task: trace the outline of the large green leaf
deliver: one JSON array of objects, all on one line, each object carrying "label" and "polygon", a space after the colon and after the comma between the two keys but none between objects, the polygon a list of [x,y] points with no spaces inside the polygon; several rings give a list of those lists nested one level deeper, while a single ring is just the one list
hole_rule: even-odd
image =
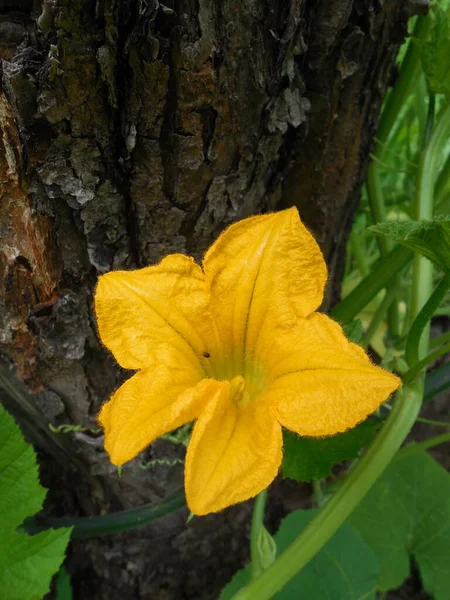
[{"label": "large green leaf", "polygon": [[329,476],[333,465],[357,457],[360,449],[370,443],[381,423],[368,419],[354,428],[344,433],[325,438],[311,438],[301,437],[289,431],[284,431],[284,448],[282,470],[284,477],[300,481],[309,481]]},{"label": "large green leaf", "polygon": [[47,491],[39,484],[38,471],[34,449],[24,441],[21,431],[12,418],[0,404],[0,580],[1,600],[40,600],[48,590],[51,579],[62,563],[70,535],[70,529],[51,530],[34,536],[30,536],[16,532],[16,528],[29,516],[40,510]]},{"label": "large green leaf", "polygon": [[[310,600],[374,600],[378,569],[377,561],[373,552],[362,540],[358,532],[347,522],[327,543],[319,554],[308,563],[274,598],[281,600],[296,600],[300,598]],[[275,537],[279,553],[285,550],[303,530],[317,512],[316,510],[299,510],[287,515]],[[249,581],[249,566],[238,572],[228,585],[223,590],[219,600],[229,600]]]},{"label": "large green leaf", "polygon": [[400,586],[410,573],[410,558],[414,559],[419,568],[424,589],[437,600],[448,600],[450,587],[450,475],[425,452],[411,452],[401,451],[350,518],[350,523],[355,527],[377,555],[380,567],[379,589],[384,591]]},{"label": "large green leaf", "polygon": [[429,221],[384,222],[368,228],[375,233],[387,237],[396,241],[412,250],[421,254],[430,260],[443,271],[450,276],[450,216],[441,216]]}]

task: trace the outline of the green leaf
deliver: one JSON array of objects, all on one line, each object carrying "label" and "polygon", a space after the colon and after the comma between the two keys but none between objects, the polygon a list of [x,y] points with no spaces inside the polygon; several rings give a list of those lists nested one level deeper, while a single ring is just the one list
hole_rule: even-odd
[{"label": "green leaf", "polygon": [[40,510],[47,491],[40,486],[36,458],[33,448],[24,441],[21,431],[12,418],[0,404],[0,587],[2,594],[2,600],[40,600],[49,589],[51,578],[61,565],[70,536],[70,529],[51,530],[32,537],[25,534],[17,533],[16,528],[29,516]]},{"label": "green leaf", "polygon": [[70,577],[66,569],[62,566],[59,571],[56,580],[55,590],[56,594],[56,600],[73,600],[73,596],[71,584]]},{"label": "green leaf", "polygon": [[448,275],[450,274],[450,216],[441,216],[429,221],[384,222],[368,228],[375,233],[389,238],[400,243],[410,249],[421,254],[427,258]]},{"label": "green leaf", "polygon": [[[358,533],[349,523],[345,523],[316,556],[278,593],[273,597],[279,600],[296,600],[303,598],[310,600],[374,600],[378,570],[377,560],[370,547],[365,544]],[[275,537],[279,554],[283,552],[295,539],[317,513],[317,510],[298,510],[285,517]],[[250,571],[249,566],[236,574],[229,584],[223,590],[219,600],[229,600],[243,587],[248,583]]]},{"label": "green leaf", "polygon": [[368,419],[349,431],[326,438],[312,438],[300,437],[296,434],[289,431],[284,431],[284,448],[282,470],[284,477],[300,481],[310,481],[314,479],[320,479],[329,476],[333,465],[357,457],[360,449],[370,443],[380,426],[379,422]]},{"label": "green leaf", "polygon": [[429,40],[420,42],[416,41],[419,47],[422,65],[430,91],[434,93],[450,94],[450,71],[448,67],[448,62],[450,54],[450,31],[449,14],[441,8],[437,8],[434,15],[435,21]]},{"label": "green leaf", "polygon": [[267,569],[274,561],[276,557],[277,551],[276,543],[274,539],[265,527],[264,525],[261,525],[257,542],[259,555],[261,564],[263,570]]},{"label": "green leaf", "polygon": [[410,573],[410,558],[414,559],[419,568],[424,589],[437,600],[448,600],[450,585],[450,483],[450,475],[424,451],[410,452],[399,452],[398,456],[391,464],[350,518],[350,523],[355,527],[377,555],[380,566],[379,590],[385,591],[400,586]]}]

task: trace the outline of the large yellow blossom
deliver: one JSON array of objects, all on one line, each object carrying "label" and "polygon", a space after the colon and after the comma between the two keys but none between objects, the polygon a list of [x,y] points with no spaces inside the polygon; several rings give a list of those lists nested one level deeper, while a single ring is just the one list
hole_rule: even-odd
[{"label": "large yellow blossom", "polygon": [[351,428],[380,406],[399,385],[400,379],[372,364],[363,349],[347,340],[338,324],[316,310],[321,303],[327,275],[325,262],[317,243],[303,225],[296,209],[244,219],[228,228],[207,251],[202,268],[184,254],[169,255],[157,265],[134,271],[115,271],[100,277],[94,300],[101,340],[123,368],[137,370],[102,408],[99,418],[105,432],[105,446],[113,464],[120,465],[133,458],[157,437],[188,422],[196,420],[186,455],[185,486],[188,505],[193,513],[201,516],[255,496],[274,480],[282,459],[282,426],[304,436],[329,436]]}]

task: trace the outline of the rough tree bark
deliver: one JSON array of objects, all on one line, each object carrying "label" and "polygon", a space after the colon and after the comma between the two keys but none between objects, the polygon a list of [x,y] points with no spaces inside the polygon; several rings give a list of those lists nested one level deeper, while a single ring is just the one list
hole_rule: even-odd
[{"label": "rough tree bark", "polygon": [[[45,480],[52,488],[53,510],[93,514],[154,501],[181,484],[181,469],[144,471],[136,460],[119,480],[98,443],[86,433],[71,438],[51,434],[46,425],[67,422],[92,426],[100,404],[125,376],[98,343],[92,315],[92,292],[98,275],[111,269],[140,267],[157,261],[167,252],[185,252],[199,258],[215,236],[230,222],[245,216],[295,204],[326,254],[331,274],[326,303],[335,296],[350,221],[356,206],[383,96],[392,77],[395,55],[405,35],[407,18],[427,4],[418,0],[165,0],[166,6],[154,0],[0,0],[0,123],[3,142],[0,146],[1,197],[0,214],[0,350],[4,366],[1,372],[4,403],[19,416],[31,440],[42,450]],[[245,538],[249,509],[248,505],[186,525],[183,511],[159,524],[134,533],[74,544],[69,560],[77,598],[212,598],[246,556]],[[160,442],[146,452],[150,456],[178,452]]]}]

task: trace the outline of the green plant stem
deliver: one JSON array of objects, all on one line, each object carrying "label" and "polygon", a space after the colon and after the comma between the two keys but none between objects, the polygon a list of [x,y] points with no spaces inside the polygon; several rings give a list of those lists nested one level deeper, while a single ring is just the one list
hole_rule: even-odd
[{"label": "green plant stem", "polygon": [[398,129],[401,125],[401,120],[398,118],[399,112],[406,103],[407,98],[412,92],[416,84],[421,72],[420,51],[418,44],[413,43],[413,39],[422,40],[426,39],[433,22],[431,16],[418,17],[412,35],[408,48],[402,61],[398,77],[395,86],[391,91],[385,101],[378,129],[377,138],[382,145],[387,143],[390,137],[394,137]]},{"label": "green plant stem", "polygon": [[68,527],[73,527],[71,538],[80,538],[97,536],[116,533],[142,526],[150,522],[158,519],[186,505],[184,493],[180,492],[160,504],[145,505],[139,508],[117,512],[95,517],[42,517],[38,515],[26,520],[21,528],[29,534],[32,535],[51,528]]},{"label": "green plant stem", "polygon": [[440,427],[450,428],[450,423],[446,423],[439,421],[428,419],[422,417],[418,417],[415,422],[417,422],[433,426]]},{"label": "green plant stem", "polygon": [[427,117],[427,109],[425,100],[428,93],[428,85],[423,71],[419,76],[415,87],[414,98],[414,105],[411,109],[411,116],[410,121],[412,122],[416,116],[419,127],[419,135],[423,135],[425,129]]},{"label": "green plant stem", "polygon": [[[413,261],[413,274],[409,321],[410,328],[406,339],[405,358],[410,368],[421,359],[425,357],[428,351],[430,327],[430,322],[433,314],[425,314],[425,306],[429,302],[432,289],[433,271],[433,266],[431,262],[419,254],[415,254]],[[437,157],[441,148],[436,147],[436,131],[432,132],[434,122],[435,96],[430,93],[428,105],[427,116],[419,158],[414,204],[413,208],[414,218],[418,221],[424,219],[431,220],[433,215],[434,191],[435,180],[437,175]]]},{"label": "green plant stem", "polygon": [[431,137],[433,132],[435,113],[436,104],[435,99],[435,94],[430,91],[429,95],[427,115],[423,137],[422,144],[422,149],[426,148]]},{"label": "green plant stem", "polygon": [[257,496],[254,503],[251,527],[250,549],[251,553],[251,581],[252,581],[259,577],[264,570],[260,557],[259,545],[260,533],[263,523],[268,489],[265,489]]},{"label": "green plant stem", "polygon": [[428,439],[422,442],[418,443],[414,442],[410,444],[401,450],[402,455],[418,452],[424,451],[437,446],[445,443],[450,442],[450,432],[448,432]]},{"label": "green plant stem", "polygon": [[404,374],[402,378],[404,383],[410,381],[416,377],[425,367],[446,353],[450,352],[450,342],[437,350],[427,355],[426,357],[419,361],[410,369]]},{"label": "green plant stem", "polygon": [[[379,173],[379,167],[375,162],[371,162],[368,168],[366,181],[368,196],[372,219],[374,225],[387,220],[383,193]],[[391,240],[383,236],[377,236],[377,243],[379,247],[381,256],[385,257],[392,248],[392,244]]]},{"label": "green plant stem", "polygon": [[435,209],[440,211],[444,206],[446,198],[446,194],[450,193],[450,190],[447,189],[447,186],[450,180],[450,153],[441,169],[435,185],[434,191],[435,195]]},{"label": "green plant stem", "polygon": [[[412,169],[401,169],[394,167],[390,166],[388,163],[384,162],[374,154],[370,154],[370,157],[380,166],[389,171],[397,173],[414,174],[414,170]],[[384,204],[386,206],[389,204],[385,201]]]},{"label": "green plant stem", "polygon": [[363,337],[360,343],[366,349],[376,331],[383,320],[390,306],[396,297],[397,291],[395,287],[391,286],[386,292],[373,317],[368,328]]},{"label": "green plant stem", "polygon": [[450,331],[447,332],[430,340],[430,349],[432,349],[444,344],[448,342],[450,342]]},{"label": "green plant stem", "polygon": [[388,285],[398,271],[399,272],[409,263],[413,256],[412,251],[403,246],[397,246],[383,259],[377,261],[368,277],[364,278],[357,287],[334,307],[330,314],[331,317],[344,324],[349,323],[376,295],[379,291]]},{"label": "green plant stem", "polygon": [[[419,354],[420,348],[424,349],[422,342],[422,337],[425,330],[429,328],[429,323],[436,310],[441,303],[447,292],[450,287],[450,277],[444,277],[427,301],[422,307],[419,313],[412,324],[407,339],[406,344],[405,357],[407,362],[410,367],[410,371],[407,374],[416,370],[418,365],[428,358],[420,359]],[[422,263],[428,275],[430,263]],[[421,260],[417,262],[421,265]],[[428,346],[428,338],[426,342]]]},{"label": "green plant stem", "polygon": [[[443,427],[447,428],[450,427],[450,423],[446,423],[421,417],[417,417],[416,422],[416,423],[420,423],[427,424],[432,426]],[[389,411],[391,411],[392,407],[387,403],[386,403],[382,406]]]},{"label": "green plant stem", "polygon": [[368,263],[366,258],[366,254],[362,246],[364,242],[357,233],[353,230],[351,234],[351,243],[352,251],[354,255],[357,266],[360,272],[362,277],[366,277],[370,271]]},{"label": "green plant stem", "polygon": [[314,479],[312,482],[313,495],[314,503],[319,508],[324,504],[326,499],[326,495],[324,492],[322,483],[322,479]]},{"label": "green plant stem", "polygon": [[[379,167],[376,161],[372,161],[368,168],[366,180],[369,204],[371,210],[373,223],[375,224],[387,221],[386,211],[379,171]],[[395,277],[390,288],[394,290],[394,295],[388,307],[388,329],[390,337],[395,339],[399,334],[399,318],[398,303],[394,302],[397,291],[397,277]],[[386,257],[393,247],[393,243],[389,238],[382,236],[377,236],[377,243],[379,247],[381,257]],[[379,144],[376,148],[382,148]]]},{"label": "green plant stem", "polygon": [[260,577],[251,582],[235,596],[235,600],[268,600],[277,592],[299,571],[305,566],[334,534],[363,498],[392,459],[410,430],[419,412],[423,393],[423,379],[412,383],[397,393],[393,409],[381,431],[362,458],[353,467],[342,485],[333,497],[329,500],[296,540],[290,545]]},{"label": "green plant stem", "polygon": [[[441,113],[428,143],[421,153],[417,177],[416,192],[414,211],[414,219],[418,221],[422,219],[431,220],[433,215],[433,197],[441,153],[441,149],[445,144],[450,134],[450,103]],[[429,302],[432,284],[433,266],[426,258],[416,255],[414,259],[410,318],[411,328],[408,338],[406,348],[407,352],[406,357],[410,367],[427,355],[430,321],[423,323],[425,316],[430,319],[432,315],[419,315],[422,308]],[[433,302],[437,299],[436,295]]]}]

